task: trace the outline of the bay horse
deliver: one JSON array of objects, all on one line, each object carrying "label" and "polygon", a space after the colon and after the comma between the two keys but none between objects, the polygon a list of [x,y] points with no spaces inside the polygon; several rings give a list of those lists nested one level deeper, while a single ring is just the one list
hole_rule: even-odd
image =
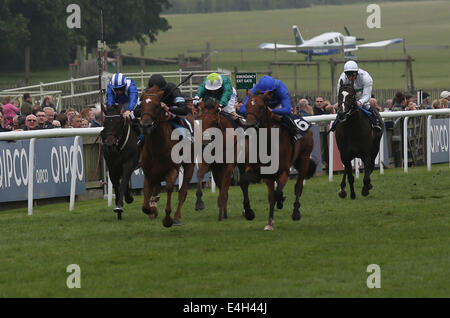
[{"label": "bay horse", "polygon": [[[165,92],[153,87],[143,91],[141,104],[142,108],[141,119],[141,124],[145,137],[145,142],[143,147],[141,164],[144,174],[144,202],[141,210],[151,218],[155,218],[158,214],[157,209],[162,180],[166,182],[167,201],[165,209],[166,215],[163,221],[163,226],[168,227],[181,224],[181,212],[182,206],[186,198],[188,189],[188,184],[193,174],[194,166],[193,162],[185,162],[177,163],[172,160],[172,149],[179,141],[170,139],[174,129],[169,122],[165,111],[161,105],[161,100]],[[183,167],[183,178],[182,185],[178,194],[178,204],[176,212],[173,219],[170,215],[172,211],[171,204],[171,196],[181,167]],[[193,127],[193,119],[191,115],[191,119]]]},{"label": "bay horse", "polygon": [[[314,145],[312,129],[309,129],[302,138],[293,145],[287,128],[279,124],[279,118],[271,112],[266,103],[270,97],[268,92],[257,94],[250,94],[247,104],[247,122],[250,124],[255,124],[260,128],[264,128],[268,129],[268,148],[271,149],[270,140],[271,128],[279,128],[279,165],[276,173],[269,175],[262,175],[260,172],[261,163],[247,166],[246,171],[255,178],[263,178],[268,188],[269,214],[268,223],[263,230],[273,230],[274,218],[274,209],[276,203],[278,209],[282,209],[284,200],[283,193],[283,189],[287,182],[290,174],[290,169],[293,165],[298,172],[294,190],[295,196],[294,209],[292,214],[292,218],[295,222],[301,219],[300,206],[299,200],[303,190],[303,181],[310,178],[314,175],[316,164],[310,157]],[[275,180],[278,184],[275,190]]]},{"label": "bay horse", "polygon": [[[218,221],[220,221],[224,218],[228,218],[227,208],[228,192],[231,182],[234,169],[238,165],[241,175],[239,184],[243,193],[244,199],[243,205],[244,207],[244,215],[247,220],[253,220],[255,216],[254,212],[251,208],[248,194],[249,180],[244,176],[245,168],[245,163],[238,164],[238,147],[237,136],[234,137],[231,145],[226,137],[227,129],[230,131],[235,129],[231,121],[227,118],[227,114],[221,111],[219,107],[219,101],[213,97],[205,96],[199,104],[199,119],[202,124],[202,134],[210,128],[216,128],[220,130],[223,141],[223,162],[218,162],[208,163],[204,162],[200,163],[197,173],[198,181],[203,180],[205,174],[210,170],[219,189],[218,203],[219,211]],[[196,210],[204,209],[204,204],[202,200],[202,189],[201,182],[198,183],[196,196],[197,194]],[[233,151],[233,158],[232,162],[226,162],[227,154],[228,151]]]},{"label": "bay horse", "polygon": [[133,129],[131,121],[123,117],[121,113],[121,106],[119,105],[105,108],[102,104],[102,110],[104,113],[104,127],[100,134],[103,147],[102,153],[107,165],[111,182],[113,186],[115,194],[115,201],[116,207],[113,211],[117,213],[118,220],[122,220],[123,204],[124,195],[126,203],[131,204],[134,199],[129,185],[131,176],[133,172],[137,167],[139,162],[140,150],[137,144],[137,135]]},{"label": "bay horse", "polygon": [[384,129],[384,123],[380,118],[381,131],[374,131],[370,120],[357,105],[356,96],[356,92],[352,83],[344,85],[341,79],[338,97],[338,106],[337,115],[340,120],[336,127],[336,140],[342,162],[345,168],[340,186],[341,188],[338,194],[341,198],[345,198],[347,194],[345,190],[347,176],[350,187],[350,196],[352,200],[356,198],[354,187],[354,178],[352,170],[351,161],[355,158],[361,158],[364,164],[364,185],[361,194],[365,196],[369,195],[369,192],[373,187],[371,183],[370,176],[374,169],[375,165],[375,160],[379,151],[380,142]]}]

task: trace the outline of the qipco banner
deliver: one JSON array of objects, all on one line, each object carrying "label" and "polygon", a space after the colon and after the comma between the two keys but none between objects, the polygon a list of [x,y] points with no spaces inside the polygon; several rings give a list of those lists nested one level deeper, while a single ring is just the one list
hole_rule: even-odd
[{"label": "qipco banner", "polygon": [[[74,137],[68,138],[37,139],[35,145],[35,155],[33,175],[33,198],[36,199],[69,196],[70,190],[74,153],[78,156],[78,165],[76,168],[76,194],[83,194],[85,191],[85,181],[82,151],[83,147],[81,138],[77,151],[74,151]],[[28,171],[29,157],[29,140],[12,142],[0,141],[0,202],[19,201],[27,200],[28,196],[28,184],[30,179]]]},{"label": "qipco banner", "polygon": [[449,119],[447,118],[445,119],[431,119],[431,132],[430,130],[431,144],[430,146],[431,150],[431,162],[436,163],[449,162],[449,138],[450,134],[449,123]]}]

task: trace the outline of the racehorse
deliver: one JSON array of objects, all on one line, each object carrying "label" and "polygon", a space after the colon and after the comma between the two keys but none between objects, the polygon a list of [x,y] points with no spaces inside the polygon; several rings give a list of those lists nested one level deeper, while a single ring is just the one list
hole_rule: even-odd
[{"label": "racehorse", "polygon": [[356,96],[356,92],[353,86],[353,83],[344,85],[341,79],[338,97],[338,108],[337,115],[340,120],[336,128],[336,140],[342,162],[345,167],[339,193],[340,198],[345,198],[347,194],[345,190],[347,176],[350,187],[350,195],[352,200],[356,198],[354,187],[354,178],[351,164],[351,160],[355,158],[361,158],[364,164],[364,185],[362,191],[362,196],[367,196],[373,187],[371,183],[370,176],[375,166],[375,159],[378,153],[380,141],[384,130],[384,123],[380,118],[381,127],[381,131],[375,132],[369,119],[357,105]]},{"label": "racehorse", "polygon": [[[294,166],[298,172],[297,179],[295,186],[295,196],[294,209],[292,215],[292,219],[297,222],[301,217],[299,199],[303,190],[303,181],[312,177],[315,171],[316,164],[310,157],[314,145],[312,132],[310,128],[302,138],[293,145],[290,140],[290,136],[287,128],[279,124],[279,119],[270,110],[266,103],[269,98],[268,96],[269,92],[250,95],[247,104],[247,123],[256,125],[260,128],[264,128],[268,129],[268,148],[270,149],[271,132],[270,128],[279,128],[279,141],[278,145],[279,153],[279,165],[276,173],[269,175],[261,175],[260,170],[261,164],[251,165],[247,166],[246,171],[255,178],[263,178],[268,188],[269,212],[268,223],[263,230],[273,230],[274,218],[274,208],[276,203],[278,209],[282,209],[284,200],[283,193],[283,189],[288,180],[291,166]],[[277,181],[277,188],[275,189],[274,181]]]},{"label": "racehorse", "polygon": [[109,173],[110,178],[114,189],[116,207],[113,211],[117,213],[117,218],[121,221],[123,209],[123,198],[125,195],[125,201],[129,204],[133,202],[133,197],[129,185],[131,175],[138,165],[140,152],[137,142],[137,136],[133,128],[130,120],[123,118],[119,105],[111,107],[107,107],[101,106],[104,113],[104,127],[100,134],[102,139],[103,153]]},{"label": "racehorse", "polygon": [[[165,91],[153,88],[143,91],[141,104],[142,108],[141,119],[141,124],[145,137],[145,141],[143,149],[141,164],[144,174],[144,203],[141,210],[151,218],[157,217],[157,205],[162,181],[166,182],[167,201],[165,209],[166,215],[162,222],[165,227],[170,227],[174,224],[181,225],[181,212],[182,206],[187,196],[188,184],[193,174],[194,167],[194,163],[175,163],[172,159],[171,155],[173,146],[179,141],[170,139],[174,129],[168,120],[167,114],[161,105],[161,99]],[[183,167],[183,178],[182,185],[178,194],[178,204],[176,212],[173,219],[170,215],[172,211],[171,204],[171,197],[180,168]]]},{"label": "racehorse", "polygon": [[[201,181],[206,173],[210,170],[219,189],[218,203],[219,211],[219,215],[218,220],[220,221],[224,218],[228,218],[227,210],[228,190],[231,183],[234,168],[238,165],[242,176],[239,183],[244,197],[244,215],[248,221],[255,218],[255,213],[251,208],[248,193],[249,180],[244,176],[245,168],[244,163],[237,165],[237,156],[238,149],[236,136],[233,137],[233,144],[230,145],[226,137],[227,130],[235,130],[232,122],[227,117],[226,113],[220,111],[219,106],[219,101],[213,97],[205,96],[199,104],[199,120],[201,120],[203,133],[210,128],[216,128],[220,129],[223,140],[223,163],[207,163],[203,162],[199,164],[199,168],[197,172],[197,177],[199,181],[197,188],[197,194],[196,210],[204,209],[204,204],[202,200],[202,190]],[[234,151],[232,162],[226,162],[227,154],[228,151]]]}]

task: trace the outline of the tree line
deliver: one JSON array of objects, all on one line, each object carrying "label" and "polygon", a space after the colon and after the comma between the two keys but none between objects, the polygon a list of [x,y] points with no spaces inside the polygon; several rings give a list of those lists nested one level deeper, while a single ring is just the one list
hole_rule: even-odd
[{"label": "tree line", "polygon": [[[88,53],[93,48],[97,47],[97,40],[101,38],[100,13],[102,8],[104,15],[104,38],[108,45],[113,46],[123,41],[134,40],[145,42],[147,38],[152,42],[156,41],[159,32],[168,30],[170,27],[167,20],[159,15],[170,6],[169,0],[38,0],[0,0],[0,7],[2,11],[0,18],[0,71],[23,71],[26,52],[28,51],[32,71],[53,67],[65,66],[75,59],[77,45],[87,48]],[[72,13],[67,11],[67,7],[73,3],[79,5],[80,28],[68,28],[67,20]]]},{"label": "tree line", "polygon": [[[298,8],[310,7],[314,5],[341,5],[361,2],[374,3],[374,0],[170,0],[172,6],[164,11],[165,14],[186,13],[204,13],[230,11],[240,11],[263,10]],[[394,1],[409,1],[407,0],[384,0],[385,2]]]}]

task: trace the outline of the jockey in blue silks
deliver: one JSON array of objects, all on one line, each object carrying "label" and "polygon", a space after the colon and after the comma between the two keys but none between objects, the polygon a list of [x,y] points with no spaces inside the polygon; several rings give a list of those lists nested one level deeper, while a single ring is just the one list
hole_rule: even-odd
[{"label": "jockey in blue silks", "polygon": [[[310,124],[302,119],[303,118],[292,113],[292,107],[288,89],[282,81],[275,79],[270,76],[263,76],[255,86],[251,89],[251,93],[254,94],[258,92],[263,93],[269,90],[269,99],[267,102],[268,107],[271,109],[272,113],[281,117],[281,124],[286,127],[293,137],[293,143],[297,142],[309,128]],[[245,116],[246,112],[246,105],[249,99],[248,95],[239,110],[240,113]]]},{"label": "jockey in blue silks", "polygon": [[[109,84],[108,84],[106,96],[106,103],[109,108],[115,105],[121,105],[123,112],[123,117],[125,118],[129,117],[131,112],[135,109],[139,101],[137,88],[135,82],[131,79],[126,78],[124,74],[120,73],[115,73],[112,77]],[[140,129],[138,123],[133,122],[133,127],[138,135],[138,139],[142,144],[144,137],[144,135],[140,133]]]}]

